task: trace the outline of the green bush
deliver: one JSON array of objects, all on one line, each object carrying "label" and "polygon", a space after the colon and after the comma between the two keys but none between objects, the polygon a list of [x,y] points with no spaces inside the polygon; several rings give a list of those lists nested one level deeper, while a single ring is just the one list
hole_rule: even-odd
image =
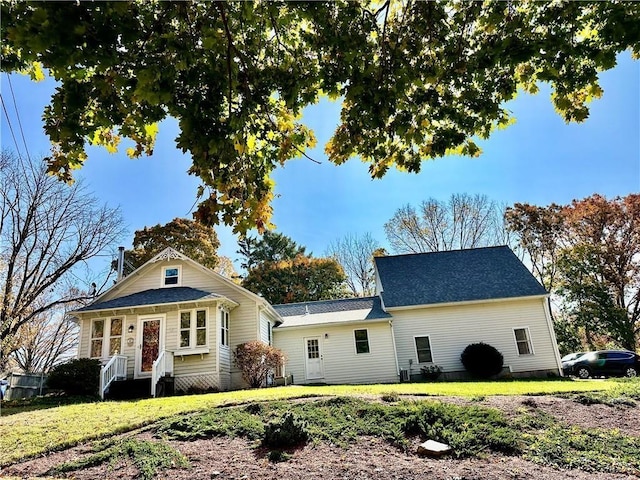
[{"label": "green bush", "polygon": [[279,420],[273,421],[266,425],[263,440],[263,445],[270,448],[288,448],[306,443],[309,437],[305,422],[298,420],[292,413],[288,412]]},{"label": "green bush", "polygon": [[99,378],[101,365],[99,360],[95,359],[82,358],[80,359],[74,359],[54,367],[49,374],[47,382],[48,389],[61,390],[70,396],[93,396],[97,395],[99,387]]},{"label": "green bush", "polygon": [[498,374],[502,371],[503,363],[503,356],[496,348],[490,345],[480,342],[481,343],[469,344],[461,354],[461,361],[468,373],[475,378],[485,379]]}]

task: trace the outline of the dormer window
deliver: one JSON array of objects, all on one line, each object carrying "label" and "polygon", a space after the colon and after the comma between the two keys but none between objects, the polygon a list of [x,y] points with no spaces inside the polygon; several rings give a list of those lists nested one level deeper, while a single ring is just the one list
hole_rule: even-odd
[{"label": "dormer window", "polygon": [[181,268],[178,266],[163,267],[163,277],[162,279],[163,283],[163,287],[179,286],[181,282],[180,281]]}]

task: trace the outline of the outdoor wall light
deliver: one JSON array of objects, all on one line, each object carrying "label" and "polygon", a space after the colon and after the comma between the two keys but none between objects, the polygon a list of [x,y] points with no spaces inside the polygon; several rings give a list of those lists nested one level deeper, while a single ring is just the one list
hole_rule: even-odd
[{"label": "outdoor wall light", "polygon": [[129,334],[133,333],[134,329],[134,325],[132,324],[131,323],[128,327],[128,332]]},{"label": "outdoor wall light", "polygon": [[325,339],[328,339],[329,338],[329,334],[327,333],[325,333],[324,336]]}]

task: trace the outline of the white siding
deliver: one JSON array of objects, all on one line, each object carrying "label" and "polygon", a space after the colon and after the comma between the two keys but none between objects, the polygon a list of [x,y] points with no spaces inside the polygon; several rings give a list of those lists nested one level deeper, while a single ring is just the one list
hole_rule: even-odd
[{"label": "white siding", "polygon": [[[209,353],[201,354],[189,354],[189,349],[179,349],[179,312],[175,310],[167,314],[167,319],[165,349],[174,353],[174,377],[185,376],[200,374],[213,375],[217,375],[216,355],[217,341],[216,318],[217,308],[212,306],[207,308],[199,307],[192,310],[207,310],[207,338]],[[195,322],[195,315],[192,321]]]},{"label": "white siding", "polygon": [[[299,384],[319,382],[332,384],[365,383],[387,383],[398,382],[390,324],[386,322],[361,323],[347,325],[281,329],[276,327],[273,331],[274,345],[286,352],[288,358],[286,364],[286,374],[293,374],[294,383]],[[317,335],[320,339],[323,360],[324,378],[307,381],[305,370],[306,349],[304,338]],[[356,354],[354,335],[355,329],[368,329],[370,354]]]},{"label": "white siding", "polygon": [[[219,389],[225,391],[231,389],[231,354],[230,347],[225,345],[221,345],[221,311],[219,308],[216,313],[216,327],[217,337],[218,359],[219,365],[218,369],[219,381]],[[230,319],[229,323],[231,323]]]},{"label": "white siding", "polygon": [[[256,303],[245,302],[230,312],[229,325],[229,331],[230,343],[229,341],[230,356],[232,357],[234,351],[238,345],[250,341],[259,339],[258,308]],[[231,377],[230,384],[232,389],[245,388],[246,384],[242,378],[240,371],[232,364],[231,367]]]},{"label": "white siding", "polygon": [[[262,338],[258,313],[258,301],[250,294],[220,278],[204,267],[196,265],[188,261],[172,260],[157,262],[128,277],[101,298],[101,302],[146,290],[161,288],[163,268],[169,266],[180,266],[180,286],[186,286],[217,294],[232,300],[240,305],[230,310],[229,348],[219,348],[219,321],[217,308],[213,306],[209,307],[208,319],[209,325],[208,337],[209,343],[209,353],[179,356],[179,306],[173,305],[150,307],[136,307],[127,310],[126,327],[132,322],[137,330],[137,315],[159,313],[166,313],[165,338],[165,348],[176,353],[174,372],[176,376],[193,376],[197,374],[215,374],[221,389],[238,388],[245,386],[239,371],[232,364],[232,353],[238,344]],[[83,319],[79,349],[79,357],[87,356],[89,349],[89,333],[90,318],[98,318],[96,313],[80,314]],[[133,377],[136,346],[126,347],[126,337],[123,353],[129,356],[129,375]],[[188,307],[185,303],[181,308]]]},{"label": "white siding", "polygon": [[175,266],[180,267],[180,286],[186,286],[210,292],[221,293],[216,290],[217,284],[223,282],[215,282],[214,278],[207,271],[204,267],[199,267],[190,262],[175,260],[169,261],[159,261],[146,267],[142,270],[127,277],[119,284],[113,287],[114,288],[99,300],[104,301],[151,289],[163,288],[163,268],[170,266]]},{"label": "white siding", "polygon": [[[492,345],[502,353],[505,366],[510,366],[513,373],[541,370],[558,370],[552,336],[546,320],[544,306],[545,299],[530,299],[482,303],[392,311],[398,359],[400,369],[409,369],[409,359],[413,361],[412,372],[418,375],[420,366],[416,354],[414,336],[429,336],[434,364],[441,366],[445,372],[464,371],[460,356],[466,346],[472,343],[482,342]],[[531,355],[518,355],[513,329],[528,327],[531,342],[535,353]]]},{"label": "white siding", "polygon": [[264,312],[260,312],[260,339],[263,343],[270,344],[274,343],[272,337],[270,342],[269,336],[269,330],[273,325],[271,321]]}]

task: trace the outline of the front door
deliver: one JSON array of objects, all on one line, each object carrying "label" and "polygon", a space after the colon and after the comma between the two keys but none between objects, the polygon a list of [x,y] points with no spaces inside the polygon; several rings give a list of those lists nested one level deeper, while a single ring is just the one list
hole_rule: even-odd
[{"label": "front door", "polygon": [[136,377],[147,377],[151,375],[153,363],[158,357],[161,349],[161,330],[162,318],[140,318],[138,328],[138,342],[136,354]]},{"label": "front door", "polygon": [[324,377],[323,366],[323,359],[321,347],[320,337],[309,337],[304,339],[305,343],[306,363],[306,379],[309,380],[320,379]]}]

